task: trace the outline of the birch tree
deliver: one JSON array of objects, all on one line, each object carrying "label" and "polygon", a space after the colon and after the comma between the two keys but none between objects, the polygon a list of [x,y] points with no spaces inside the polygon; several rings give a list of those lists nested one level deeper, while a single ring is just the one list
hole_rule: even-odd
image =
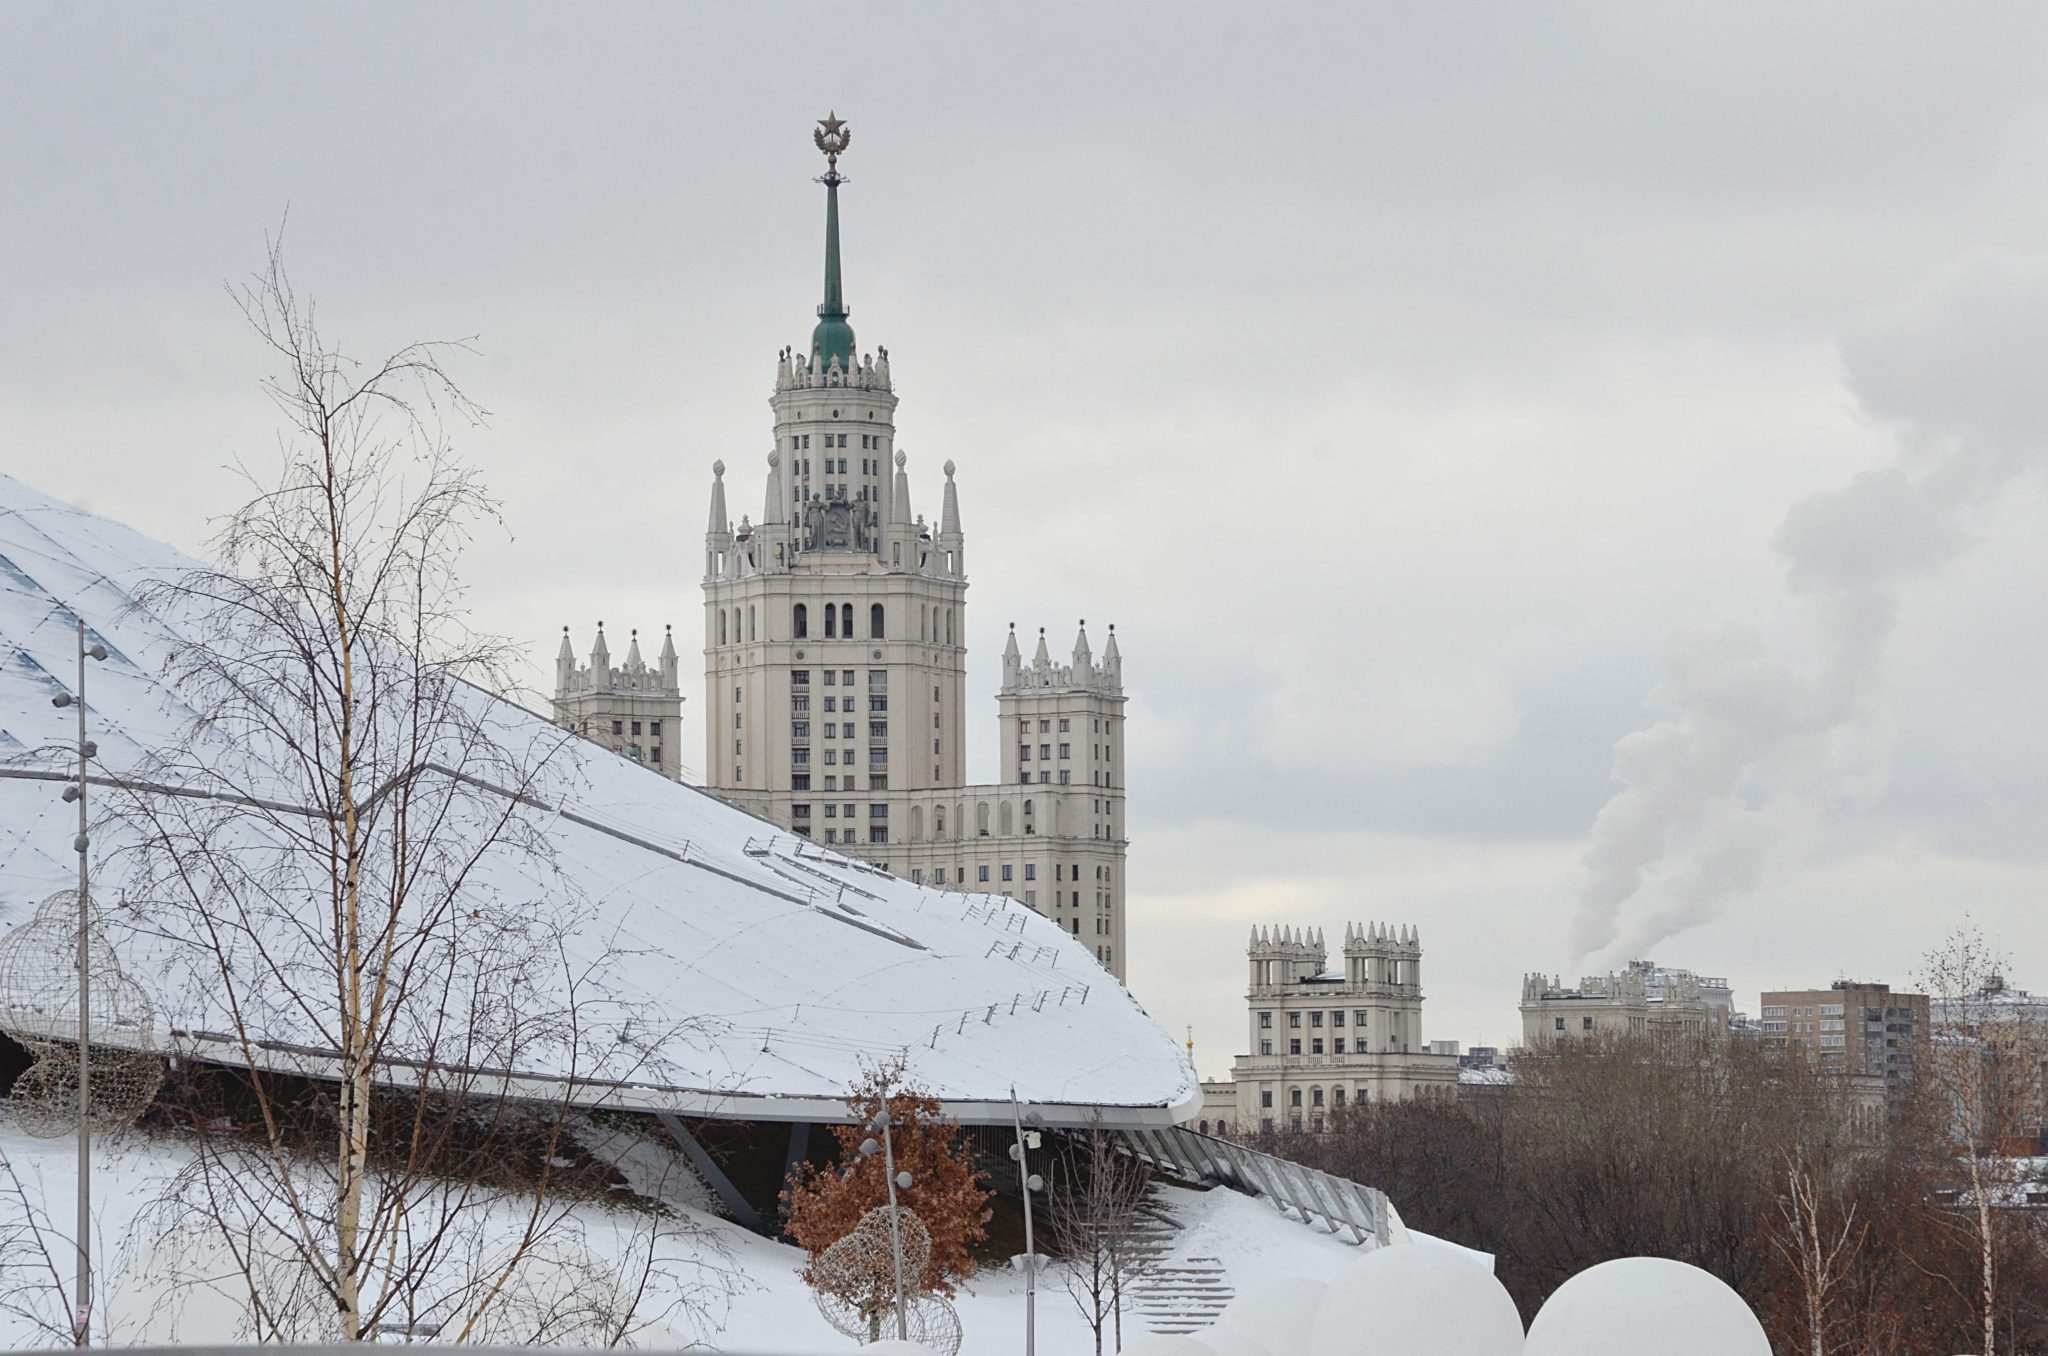
[{"label": "birch tree", "polygon": [[565,1114],[587,1071],[629,1075],[652,1060],[661,1035],[609,988],[617,951],[570,945],[588,911],[554,859],[537,791],[567,758],[566,735],[504,707],[513,650],[471,630],[456,561],[497,507],[450,441],[484,415],[443,366],[465,344],[412,343],[375,362],[356,363],[325,341],[273,242],[264,271],[233,295],[276,367],[263,388],[283,419],[275,460],[244,473],[252,496],[219,531],[220,568],[167,577],[141,595],[144,608],[173,622],[181,639],[167,674],[192,714],[179,738],[156,753],[117,811],[140,834],[125,912],[137,930],[195,942],[171,957],[210,1029],[182,1032],[184,1054],[213,1071],[211,1122],[165,1210],[172,1225],[199,1223],[208,1258],[225,1255],[247,1297],[248,1338],[365,1340],[380,1330],[470,1336],[567,1216]]}]

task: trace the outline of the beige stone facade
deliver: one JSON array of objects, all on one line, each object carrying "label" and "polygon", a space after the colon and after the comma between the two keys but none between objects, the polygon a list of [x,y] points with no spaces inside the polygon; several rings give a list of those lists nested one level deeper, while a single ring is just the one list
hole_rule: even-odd
[{"label": "beige stone facade", "polygon": [[1197,1128],[1206,1123],[1213,1134],[1246,1135],[1269,1129],[1321,1133],[1340,1109],[1358,1102],[1456,1094],[1459,1074],[1457,1055],[1433,1049],[1422,1035],[1421,945],[1414,928],[1370,924],[1347,926],[1338,970],[1331,969],[1320,929],[1254,929],[1247,952],[1249,966],[1247,1051],[1235,1058],[1229,1082],[1205,1081]]},{"label": "beige stone facade", "polygon": [[836,183],[828,220],[828,295],[810,353],[780,353],[770,402],[774,425],[758,519],[728,516],[724,462],[715,463],[703,571],[705,633],[705,788],[776,825],[935,888],[1005,894],[1035,906],[1088,945],[1100,963],[1120,979],[1127,971],[1122,663],[1113,626],[1096,656],[1083,624],[1065,663],[1053,660],[1042,629],[1028,663],[1010,632],[998,700],[1001,779],[971,784],[966,767],[967,570],[956,466],[947,460],[936,524],[913,510],[909,458],[896,444],[897,399],[887,349],[859,356],[838,291]]},{"label": "beige stone facade", "polygon": [[1925,1052],[1931,1027],[1928,995],[1893,992],[1886,983],[1841,980],[1824,989],[1762,993],[1759,1032],[1766,1043],[1803,1052],[1822,1067],[1848,1075],[1880,1079],[1887,1091],[1895,1092],[1910,1082],[1913,1069]]},{"label": "beige stone facade", "polygon": [[1524,1046],[1532,1047],[1563,1040],[1639,1037],[1656,1032],[1707,1034],[1718,1038],[1728,1036],[1734,1017],[1731,988],[1725,979],[1704,977],[1687,970],[1659,966],[1650,961],[1633,961],[1624,972],[1582,978],[1576,987],[1563,986],[1558,979],[1540,974],[1526,974],[1521,1004]]},{"label": "beige stone facade", "polygon": [[643,661],[636,632],[632,633],[624,661],[613,666],[601,621],[588,665],[578,665],[566,626],[558,654],[553,713],[554,722],[673,780],[681,780],[682,698],[679,682],[679,663],[672,636],[666,634],[655,665]]}]

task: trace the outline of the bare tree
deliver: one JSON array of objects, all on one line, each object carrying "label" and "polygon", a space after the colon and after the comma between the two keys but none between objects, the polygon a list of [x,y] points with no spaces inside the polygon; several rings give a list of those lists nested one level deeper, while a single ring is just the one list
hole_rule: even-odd
[{"label": "bare tree", "polygon": [[140,601],[181,635],[169,676],[195,716],[130,784],[117,812],[138,834],[126,911],[135,927],[197,942],[167,959],[164,980],[189,985],[182,1011],[201,1013],[183,1053],[236,1071],[211,1083],[209,1116],[236,1130],[194,1138],[195,1155],[164,1206],[167,1225],[200,1229],[240,1275],[252,1338],[368,1338],[380,1329],[471,1337],[569,1216],[574,1196],[558,1189],[568,1105],[591,1095],[585,1078],[641,1075],[663,1033],[610,988],[618,952],[575,941],[588,906],[555,861],[539,791],[572,758],[567,736],[504,706],[510,649],[469,629],[455,560],[496,508],[474,473],[454,458],[447,431],[482,417],[441,365],[462,344],[412,343],[379,362],[359,365],[328,346],[291,286],[275,241],[263,272],[235,298],[279,366],[265,389],[285,419],[275,469],[245,473],[255,493],[220,532],[221,568],[162,579]]},{"label": "bare tree", "polygon": [[1947,1227],[1960,1227],[1974,1247],[1977,1263],[1977,1307],[1981,1319],[1983,1356],[1996,1356],[2000,1302],[1999,1264],[2008,1223],[2005,1216],[2019,1176],[2022,1137],[2038,1139],[2042,1128],[2044,1034],[2004,999],[2005,955],[1968,923],[1952,932],[1925,960],[1921,980],[1930,998],[1933,1032],[1924,1074],[1937,1101],[1937,1122],[1964,1181],[1952,1200],[1939,1201],[1934,1218]]},{"label": "bare tree", "polygon": [[1149,1264],[1139,1246],[1140,1211],[1149,1191],[1149,1173],[1141,1163],[1121,1151],[1098,1117],[1084,1130],[1070,1137],[1068,1150],[1056,1163],[1047,1203],[1055,1270],[1094,1336],[1096,1356],[1102,1353],[1104,1326],[1112,1327],[1113,1350],[1122,1350],[1122,1296]]},{"label": "bare tree", "polygon": [[1780,1199],[1775,1219],[1765,1222],[1768,1238],[1796,1284],[1804,1330],[1804,1343],[1810,1356],[1828,1356],[1843,1318],[1839,1310],[1869,1229],[1853,1203],[1841,1204],[1825,1173],[1815,1169],[1803,1152],[1791,1149],[1783,1154],[1784,1195]]}]

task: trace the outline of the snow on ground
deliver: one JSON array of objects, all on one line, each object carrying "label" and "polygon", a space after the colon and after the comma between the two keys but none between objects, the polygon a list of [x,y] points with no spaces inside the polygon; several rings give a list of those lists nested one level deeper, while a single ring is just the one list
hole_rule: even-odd
[{"label": "snow on ground", "polygon": [[[655,1241],[655,1308],[665,1308],[683,1285],[702,1286],[706,1309],[696,1323],[680,1310],[666,1312],[635,1340],[640,1347],[674,1347],[698,1341],[717,1351],[826,1356],[854,1349],[825,1324],[797,1276],[803,1254],[695,1209],[676,1210],[673,1230]],[[102,1318],[113,1323],[115,1340],[164,1335],[166,1287],[141,1277],[156,1241],[137,1221],[188,1157],[175,1141],[130,1134],[101,1148],[94,1157],[95,1243],[102,1289]],[[1236,1289],[1288,1276],[1327,1281],[1362,1254],[1358,1248],[1283,1215],[1264,1201],[1224,1189],[1201,1192],[1165,1187],[1162,1201],[1185,1226],[1175,1250],[1179,1256],[1217,1256]],[[56,1267],[68,1284],[75,1159],[72,1142],[36,1140],[0,1125],[0,1152],[47,1229]],[[963,1356],[1007,1356],[1020,1348],[1026,1278],[1015,1268],[993,1267],[983,1271],[955,1300],[966,1336]],[[579,1245],[592,1261],[617,1273],[635,1265],[647,1245],[648,1215],[591,1204],[575,1211]],[[1092,1350],[1089,1331],[1053,1271],[1040,1275],[1036,1320],[1041,1352]],[[16,1296],[45,1279],[36,1261],[18,1246],[0,1253],[0,1285]],[[0,1308],[0,1350],[60,1345],[54,1334]],[[188,1343],[222,1339],[217,1313],[205,1321],[189,1306],[176,1338]],[[0,1173],[0,1237],[23,1220],[22,1203]],[[1127,1341],[1143,1331],[1127,1314]]]}]

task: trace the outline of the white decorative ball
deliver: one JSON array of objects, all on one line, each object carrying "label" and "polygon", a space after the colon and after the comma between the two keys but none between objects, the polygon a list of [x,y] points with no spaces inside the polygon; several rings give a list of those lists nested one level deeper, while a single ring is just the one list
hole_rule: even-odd
[{"label": "white decorative ball", "polygon": [[1307,1356],[1430,1356],[1453,1352],[1460,1356],[1522,1356],[1523,1328],[1511,1297],[1489,1271],[1457,1251],[1423,1244],[1381,1247],[1357,1260],[1331,1281],[1318,1311],[1309,1342],[1299,1349]]},{"label": "white decorative ball", "polygon": [[1215,1356],[1213,1349],[1196,1337],[1174,1334],[1154,1334],[1125,1345],[1122,1349],[1122,1356]]},{"label": "white decorative ball", "polygon": [[1529,1328],[1524,1356],[1622,1356],[1654,1349],[1660,1356],[1770,1356],[1771,1348],[1761,1324],[1740,1296],[1712,1274],[1687,1264],[1663,1258],[1634,1257],[1603,1262],[1569,1279],[1550,1296]]},{"label": "white decorative ball", "polygon": [[929,1349],[916,1343],[890,1338],[873,1343],[860,1346],[858,1350],[871,1356],[930,1356]]},{"label": "white decorative ball", "polygon": [[1252,1336],[1240,1330],[1212,1327],[1194,1334],[1216,1356],[1277,1356],[1274,1351]]},{"label": "white decorative ball", "polygon": [[1275,1353],[1291,1356],[1305,1352],[1315,1317],[1327,1287],[1323,1282],[1298,1277],[1256,1283],[1235,1296],[1217,1316],[1214,1328],[1244,1335]]}]

